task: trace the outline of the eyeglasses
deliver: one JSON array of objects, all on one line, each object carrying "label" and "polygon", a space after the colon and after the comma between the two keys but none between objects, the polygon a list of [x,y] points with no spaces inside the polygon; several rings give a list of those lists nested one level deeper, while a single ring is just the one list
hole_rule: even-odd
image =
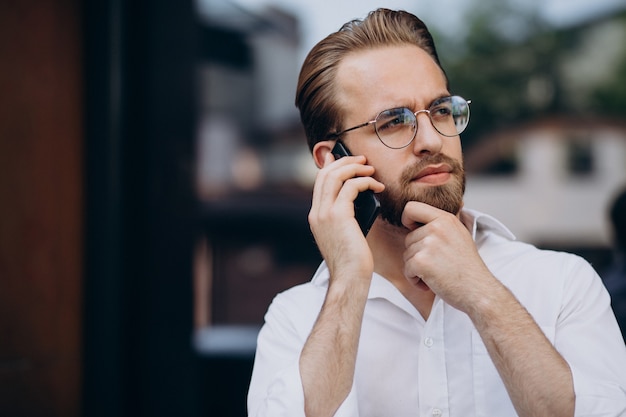
[{"label": "eyeglasses", "polygon": [[465,130],[469,122],[469,106],[470,102],[459,96],[447,96],[435,100],[428,109],[421,110],[414,112],[406,107],[402,107],[385,110],[379,113],[375,119],[347,129],[341,132],[328,134],[328,138],[336,138],[348,132],[373,124],[379,140],[386,146],[393,149],[400,149],[406,147],[414,140],[417,130],[417,114],[422,113],[427,113],[432,124],[438,133],[447,137],[452,137],[460,134]]}]

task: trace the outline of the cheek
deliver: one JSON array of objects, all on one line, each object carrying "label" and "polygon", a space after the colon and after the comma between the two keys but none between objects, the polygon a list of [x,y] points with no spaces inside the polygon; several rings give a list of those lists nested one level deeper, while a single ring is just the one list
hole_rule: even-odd
[{"label": "cheek", "polygon": [[380,154],[368,161],[368,163],[376,168],[373,178],[381,182],[387,186],[389,184],[396,183],[402,174],[402,168],[406,166],[407,162],[399,160],[399,158],[382,157]]},{"label": "cheek", "polygon": [[442,153],[458,161],[463,165],[463,158],[462,147],[459,139],[454,139],[450,138],[453,139],[442,149]]}]

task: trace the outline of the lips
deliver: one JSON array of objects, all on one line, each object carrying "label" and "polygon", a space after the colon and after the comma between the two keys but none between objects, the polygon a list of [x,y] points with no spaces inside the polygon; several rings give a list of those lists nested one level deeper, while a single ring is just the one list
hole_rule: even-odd
[{"label": "lips", "polygon": [[442,179],[447,178],[452,171],[451,165],[443,164],[439,164],[441,165],[429,166],[418,172],[418,174],[412,179],[415,181],[424,181]]}]

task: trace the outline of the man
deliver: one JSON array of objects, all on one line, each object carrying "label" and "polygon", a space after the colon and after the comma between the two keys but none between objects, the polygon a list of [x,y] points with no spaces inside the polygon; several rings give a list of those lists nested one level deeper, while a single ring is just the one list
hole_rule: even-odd
[{"label": "man", "polygon": [[[463,208],[464,177],[460,136],[468,121],[467,101],[451,94],[428,30],[420,20],[409,13],[378,9],[361,21],[351,22],[316,45],[303,63],[296,99],[313,157],[320,170],[314,186],[309,222],[324,261],[310,282],[279,294],[270,306],[259,340],[248,398],[249,416],[497,416],[626,416],[626,353],[606,291],[596,273],[585,261],[572,255],[543,251],[516,241],[505,227],[489,216]],[[366,238],[356,222],[353,203],[358,193],[369,189],[380,195],[381,213]],[[332,150],[338,139],[355,155],[335,160]]]}]

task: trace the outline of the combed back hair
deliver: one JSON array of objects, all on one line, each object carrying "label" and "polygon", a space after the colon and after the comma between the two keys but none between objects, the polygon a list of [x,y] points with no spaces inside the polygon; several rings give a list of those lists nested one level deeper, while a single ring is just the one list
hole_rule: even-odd
[{"label": "combed back hair", "polygon": [[305,59],[298,80],[295,103],[300,112],[301,120],[311,151],[317,142],[326,140],[329,134],[343,130],[343,115],[335,96],[336,89],[334,83],[339,65],[344,57],[352,53],[384,46],[415,45],[427,52],[441,69],[441,67],[433,39],[424,22],[411,13],[380,8],[369,13],[365,18],[351,21],[343,25],[340,30],[331,34],[314,46]]}]

